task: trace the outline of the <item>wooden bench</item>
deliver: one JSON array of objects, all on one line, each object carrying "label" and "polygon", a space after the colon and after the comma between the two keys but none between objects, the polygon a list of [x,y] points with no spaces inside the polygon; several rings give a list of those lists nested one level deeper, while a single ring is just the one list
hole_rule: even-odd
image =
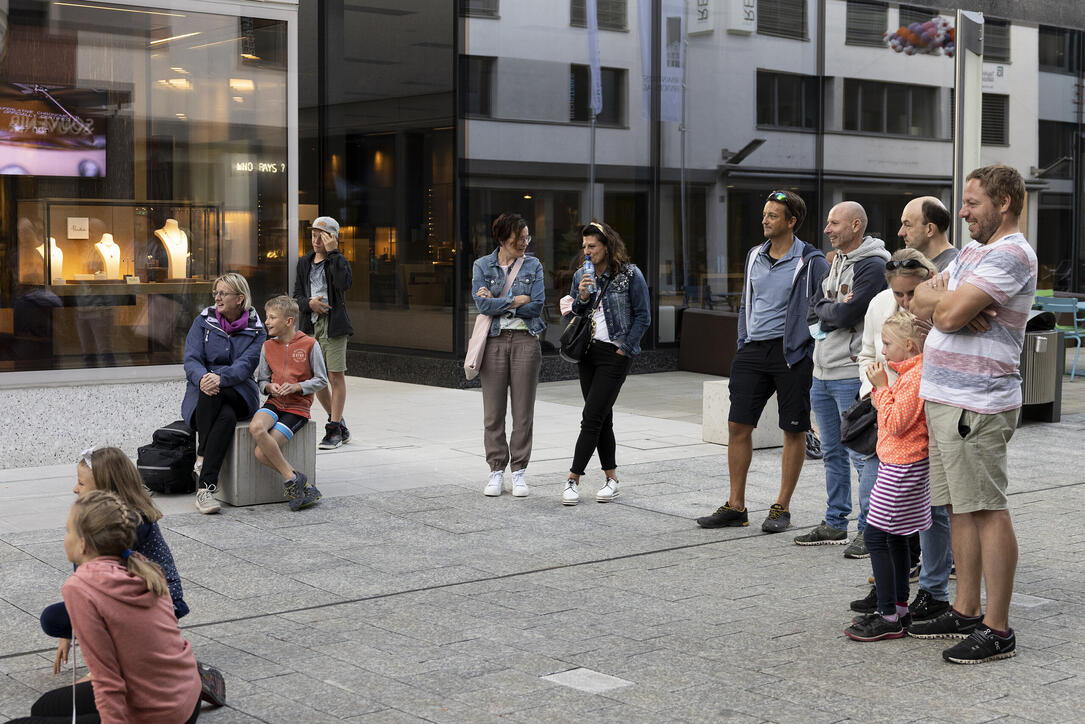
[{"label": "wooden bench", "polygon": [[[233,443],[220,472],[215,498],[232,506],[243,506],[285,502],[288,498],[284,495],[282,476],[276,471],[260,463],[255,456],[255,443],[249,432],[249,420],[236,424]],[[316,455],[318,430],[321,426],[310,421],[285,446],[284,455],[297,471],[304,473],[312,484],[316,484]]]}]

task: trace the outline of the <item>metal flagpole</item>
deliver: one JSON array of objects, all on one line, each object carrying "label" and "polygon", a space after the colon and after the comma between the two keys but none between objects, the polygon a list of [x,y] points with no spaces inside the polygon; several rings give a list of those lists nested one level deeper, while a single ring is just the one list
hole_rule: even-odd
[{"label": "metal flagpole", "polygon": [[589,212],[588,221],[594,220],[595,216],[594,200],[595,190],[596,136],[596,119],[602,108],[601,77],[601,68],[598,29],[597,0],[585,0],[586,23],[588,31],[589,52],[590,92],[589,100],[591,127],[589,186]]},{"label": "metal flagpole", "polygon": [[680,137],[680,189],[681,237],[682,259],[680,289],[685,287],[687,283],[687,267],[689,256],[687,217],[686,173],[687,96],[687,71],[686,67],[688,44],[687,30],[685,26],[685,0],[683,0],[683,14],[680,63],[682,72],[681,93],[681,119],[679,127]]}]

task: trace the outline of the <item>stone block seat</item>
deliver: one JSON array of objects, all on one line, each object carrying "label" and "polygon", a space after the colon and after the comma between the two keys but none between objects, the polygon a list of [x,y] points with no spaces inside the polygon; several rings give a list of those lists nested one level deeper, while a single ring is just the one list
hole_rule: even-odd
[{"label": "stone block seat", "polygon": [[[249,432],[249,420],[236,423],[233,444],[220,472],[215,498],[232,506],[244,506],[283,502],[287,500],[284,494],[282,476],[276,471],[260,463],[255,456],[255,443]],[[305,474],[311,484],[316,484],[316,465],[317,435],[322,426],[310,421],[285,445],[284,454],[296,470]]]}]

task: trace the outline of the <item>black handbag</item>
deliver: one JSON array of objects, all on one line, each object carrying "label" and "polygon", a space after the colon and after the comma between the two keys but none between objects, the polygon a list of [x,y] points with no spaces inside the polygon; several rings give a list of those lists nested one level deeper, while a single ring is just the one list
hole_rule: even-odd
[{"label": "black handbag", "polygon": [[844,446],[861,455],[870,455],[875,454],[878,436],[877,421],[877,410],[873,407],[871,397],[867,396],[854,402],[841,416],[841,441]]},{"label": "black handbag", "polygon": [[589,313],[585,315],[576,315],[568,324],[561,335],[559,349],[560,356],[567,362],[578,363],[585,357],[595,332],[595,324],[593,316]]},{"label": "black handbag", "polygon": [[579,363],[587,355],[588,349],[595,334],[594,310],[601,304],[605,283],[598,291],[596,303],[589,311],[582,315],[577,315],[568,323],[559,340],[559,354],[566,362]]}]

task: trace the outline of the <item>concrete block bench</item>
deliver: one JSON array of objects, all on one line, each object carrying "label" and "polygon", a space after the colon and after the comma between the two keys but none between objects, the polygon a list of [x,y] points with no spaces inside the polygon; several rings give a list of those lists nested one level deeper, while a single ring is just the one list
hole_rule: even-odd
[{"label": "concrete block bench", "polygon": [[[255,443],[248,430],[249,424],[247,420],[236,424],[233,443],[220,472],[215,498],[232,506],[242,506],[286,502],[281,474],[261,463],[255,457]],[[296,470],[305,474],[311,484],[316,484],[316,468],[317,432],[322,426],[309,421],[285,446],[284,454]]]},{"label": "concrete block bench", "polygon": [[[702,426],[702,439],[706,442],[726,445],[728,441],[728,418],[730,406],[728,379],[717,381],[708,381],[703,383]],[[777,395],[773,395],[768,401],[752,436],[754,449],[763,449],[783,446],[783,433],[779,427]]]}]

